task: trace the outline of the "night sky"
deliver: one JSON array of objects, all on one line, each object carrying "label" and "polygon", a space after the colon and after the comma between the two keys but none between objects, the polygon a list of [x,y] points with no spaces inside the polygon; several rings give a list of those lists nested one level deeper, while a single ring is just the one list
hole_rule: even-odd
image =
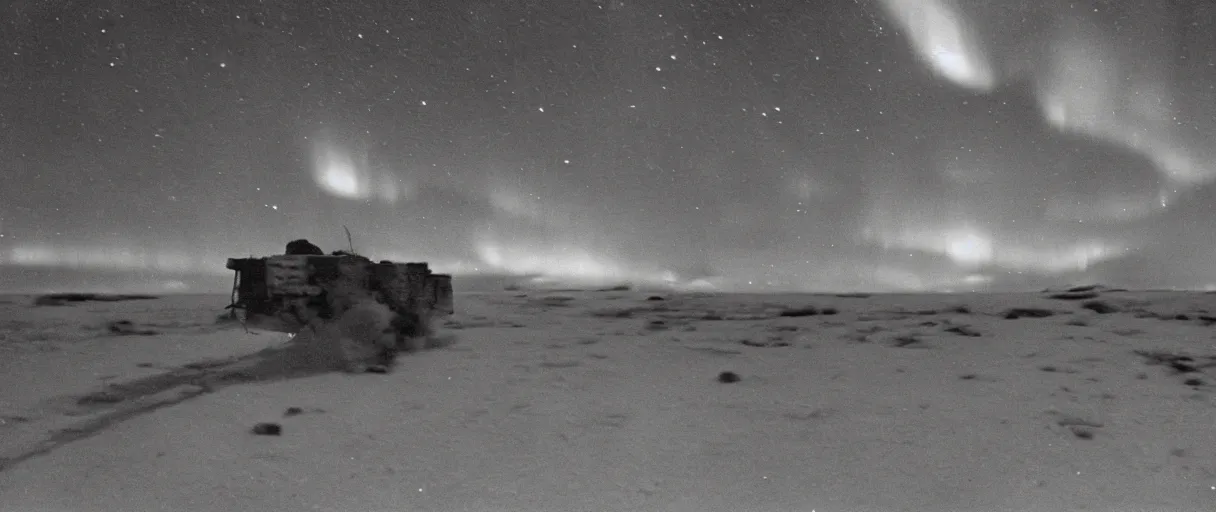
[{"label": "night sky", "polygon": [[328,250],[345,249],[347,225],[357,250],[375,259],[426,260],[441,271],[546,274],[559,278],[639,282],[700,279],[724,289],[867,290],[1009,289],[1081,281],[1149,287],[1216,285],[1216,140],[1216,67],[1206,49],[1215,47],[1210,0],[1009,1],[892,0],[774,1],[605,0],[435,1],[353,0],[96,1],[10,0],[0,10],[0,261],[6,269],[108,269],[134,273],[227,275],[225,257],[280,253],[288,240],[305,237]]}]

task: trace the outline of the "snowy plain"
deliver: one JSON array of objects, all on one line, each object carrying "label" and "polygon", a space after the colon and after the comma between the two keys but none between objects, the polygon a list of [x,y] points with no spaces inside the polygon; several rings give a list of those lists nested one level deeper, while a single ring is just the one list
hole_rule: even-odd
[{"label": "snowy plain", "polygon": [[[162,386],[140,396],[123,383],[210,371],[218,362],[286,344],[289,336],[217,320],[229,298],[224,295],[173,295],[144,300],[34,305],[34,296],[0,296],[0,511],[638,511],[1211,511],[1216,497],[1216,295],[1193,292],[1132,292],[1100,289],[1013,294],[658,294],[636,291],[511,291],[457,294],[455,315],[437,324],[440,332],[456,339],[451,346],[401,357],[389,375],[326,373],[260,381]],[[259,421],[281,424],[281,435],[255,435],[250,430]]]}]

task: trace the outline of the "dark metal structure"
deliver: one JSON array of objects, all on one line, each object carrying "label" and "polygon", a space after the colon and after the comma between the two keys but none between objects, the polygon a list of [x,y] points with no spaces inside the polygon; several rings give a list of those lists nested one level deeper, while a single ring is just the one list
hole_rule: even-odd
[{"label": "dark metal structure", "polygon": [[453,289],[450,275],[432,273],[426,263],[399,263],[388,261],[374,262],[363,256],[345,253],[330,255],[300,254],[279,255],[257,258],[229,258],[226,267],[235,272],[230,310],[244,310],[246,324],[277,331],[295,333],[315,320],[327,321],[338,317],[355,303],[369,299],[388,305],[394,312],[425,320],[454,313]]}]

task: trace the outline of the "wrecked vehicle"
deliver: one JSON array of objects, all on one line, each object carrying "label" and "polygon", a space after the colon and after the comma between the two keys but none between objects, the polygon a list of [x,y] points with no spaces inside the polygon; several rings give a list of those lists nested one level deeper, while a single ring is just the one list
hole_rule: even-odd
[{"label": "wrecked vehicle", "polygon": [[266,330],[297,334],[296,338],[320,339],[320,345],[336,345],[340,350],[335,353],[352,370],[389,364],[396,352],[416,350],[421,347],[419,340],[431,334],[431,323],[435,318],[455,313],[451,275],[432,273],[427,263],[374,262],[363,256],[339,251],[333,255],[287,254],[256,258],[229,258],[226,267],[235,272],[231,303],[228,307],[234,316],[238,310],[244,311],[244,325]]}]

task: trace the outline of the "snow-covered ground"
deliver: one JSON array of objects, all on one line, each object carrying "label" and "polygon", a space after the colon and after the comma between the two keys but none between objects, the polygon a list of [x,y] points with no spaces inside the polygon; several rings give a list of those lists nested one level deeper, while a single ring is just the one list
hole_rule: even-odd
[{"label": "snow-covered ground", "polygon": [[[1211,511],[1216,503],[1216,336],[1215,294],[1101,291],[1099,297],[1064,300],[1041,294],[939,295],[668,295],[652,301],[642,292],[507,292],[457,295],[457,314],[440,329],[457,337],[454,346],[402,357],[390,375],[335,374],[206,388],[187,384],[149,396],[94,400],[105,386],[178,370],[189,362],[243,355],[285,343],[287,336],[215,322],[227,296],[174,296],[152,300],[31,307],[30,296],[0,298],[0,511],[648,511]],[[158,335],[112,334],[105,327],[116,319]],[[279,422],[282,436],[251,434],[257,422]],[[725,370],[739,375],[739,382],[718,382]],[[1012,308],[1041,308],[1010,319]],[[796,316],[809,305],[820,313]]]}]

